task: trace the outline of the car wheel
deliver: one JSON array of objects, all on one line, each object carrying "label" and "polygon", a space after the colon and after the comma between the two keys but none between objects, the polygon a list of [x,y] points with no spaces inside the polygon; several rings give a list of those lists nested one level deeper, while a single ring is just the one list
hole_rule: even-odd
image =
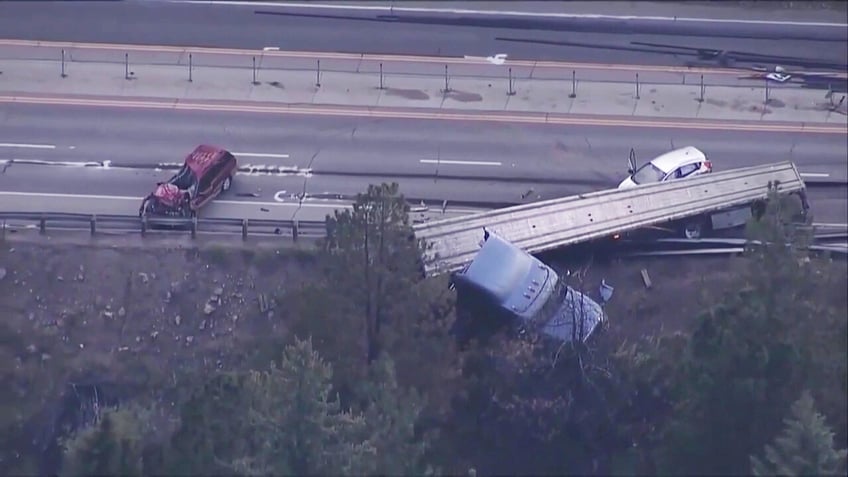
[{"label": "car wheel", "polygon": [[222,185],[222,189],[223,191],[227,191],[230,189],[232,181],[231,177],[226,177]]}]

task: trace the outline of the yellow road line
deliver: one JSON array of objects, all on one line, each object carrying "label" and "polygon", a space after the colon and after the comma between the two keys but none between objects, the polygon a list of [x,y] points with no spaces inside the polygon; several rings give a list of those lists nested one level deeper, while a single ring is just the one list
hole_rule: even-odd
[{"label": "yellow road line", "polygon": [[[404,55],[380,55],[325,52],[272,50],[261,50],[183,46],[145,45],[67,42],[28,40],[0,39],[0,47],[35,47],[155,53],[201,53],[215,55],[260,56],[291,58],[368,61],[470,65],[491,65],[485,58],[471,58]],[[503,66],[570,69],[583,69],[669,73],[726,74],[737,75],[751,71],[740,69],[696,68],[683,67],[566,62],[551,61],[511,60],[507,59]]]},{"label": "yellow road line", "polygon": [[0,103],[38,104],[43,105],[148,109],[268,114],[380,118],[385,119],[407,119],[486,122],[586,126],[660,128],[706,130],[835,134],[848,134],[848,128],[841,126],[790,124],[759,124],[750,122],[681,120],[667,119],[658,120],[650,119],[636,120],[628,119],[572,117],[542,113],[521,114],[493,112],[470,113],[438,111],[411,111],[381,108],[355,107],[344,108],[332,106],[326,107],[321,106],[263,105],[244,103],[217,104],[213,103],[152,100],[126,100],[25,96],[0,96]]}]

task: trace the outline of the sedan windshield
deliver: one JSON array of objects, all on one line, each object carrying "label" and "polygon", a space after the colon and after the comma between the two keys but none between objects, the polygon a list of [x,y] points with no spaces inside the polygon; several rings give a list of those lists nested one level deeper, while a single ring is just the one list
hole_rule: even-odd
[{"label": "sedan windshield", "polygon": [[635,184],[642,184],[660,182],[666,174],[664,172],[649,162],[644,165],[640,168],[632,175],[632,179]]}]

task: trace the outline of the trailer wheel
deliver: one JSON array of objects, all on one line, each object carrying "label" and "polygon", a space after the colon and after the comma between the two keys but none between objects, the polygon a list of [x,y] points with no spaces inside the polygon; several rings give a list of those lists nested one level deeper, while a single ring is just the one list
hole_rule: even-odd
[{"label": "trailer wheel", "polygon": [[222,189],[223,191],[227,191],[230,189],[232,181],[231,177],[228,176],[224,181],[222,185]]},{"label": "trailer wheel", "polygon": [[684,236],[688,239],[700,239],[702,235],[702,223],[697,221],[687,223],[684,227]]}]

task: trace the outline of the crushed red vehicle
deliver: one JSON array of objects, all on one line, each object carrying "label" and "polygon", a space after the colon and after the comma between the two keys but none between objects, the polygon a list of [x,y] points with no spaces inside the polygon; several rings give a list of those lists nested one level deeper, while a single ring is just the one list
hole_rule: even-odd
[{"label": "crushed red vehicle", "polygon": [[214,146],[200,145],[186,157],[184,164],[178,172],[166,182],[160,182],[152,193],[145,197],[139,210],[139,216],[195,217],[199,209],[223,192],[230,189],[237,166],[236,158],[230,152]]}]

